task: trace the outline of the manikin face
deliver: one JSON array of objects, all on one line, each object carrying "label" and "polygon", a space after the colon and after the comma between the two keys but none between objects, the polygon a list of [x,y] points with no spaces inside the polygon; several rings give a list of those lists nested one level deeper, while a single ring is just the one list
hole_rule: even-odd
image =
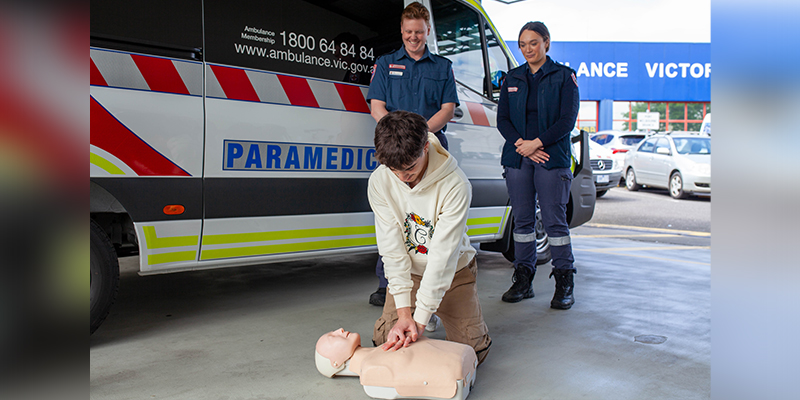
[{"label": "manikin face", "polygon": [[543,39],[541,35],[531,30],[524,30],[519,39],[519,48],[529,65],[540,66],[546,61],[546,50],[548,41]]},{"label": "manikin face", "polygon": [[330,360],[337,367],[342,364],[351,357],[356,348],[360,345],[361,339],[359,334],[349,332],[341,328],[325,334],[318,340],[316,347],[316,351],[321,355]]},{"label": "manikin face", "polygon": [[403,19],[401,23],[401,31],[403,43],[407,53],[414,59],[419,59],[424,53],[427,37],[430,32],[430,28],[423,19]]},{"label": "manikin face", "polygon": [[399,179],[413,188],[417,184],[420,182],[426,170],[428,162],[428,156],[429,142],[427,142],[423,150],[423,154],[408,166],[401,169],[390,169]]}]

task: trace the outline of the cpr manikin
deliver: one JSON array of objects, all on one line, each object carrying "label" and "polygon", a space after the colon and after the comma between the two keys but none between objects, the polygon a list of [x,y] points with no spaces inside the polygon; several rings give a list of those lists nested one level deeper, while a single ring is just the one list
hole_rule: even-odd
[{"label": "cpr manikin", "polygon": [[359,376],[366,393],[372,398],[391,399],[413,398],[420,399],[447,399],[462,400],[466,399],[475,380],[477,358],[473,348],[460,343],[426,338],[422,336],[415,342],[396,351],[385,351],[380,348],[364,348],[360,346],[360,335],[340,329],[322,335],[316,344],[315,359],[318,371],[327,377],[340,376]]}]

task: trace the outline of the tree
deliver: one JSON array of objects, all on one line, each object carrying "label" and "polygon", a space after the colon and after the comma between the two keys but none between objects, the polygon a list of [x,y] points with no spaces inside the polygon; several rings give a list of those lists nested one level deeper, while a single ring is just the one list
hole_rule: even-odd
[{"label": "tree", "polygon": [[[701,122],[705,115],[703,113],[703,104],[706,104],[706,113],[711,113],[711,108],[710,103],[663,103],[650,102],[650,112],[659,112],[660,123],[658,131],[675,130],[699,130]],[[636,116],[638,112],[647,112],[648,102],[631,102],[631,113],[624,113],[625,119],[630,119],[632,113],[633,119],[630,129],[627,121],[623,123],[623,130],[637,130]],[[689,122],[685,128],[683,122],[671,122],[669,130],[665,121],[667,116],[666,111],[667,104],[670,108],[670,121],[676,120],[684,120],[684,104],[688,104],[687,108],[688,120],[697,120],[698,122]]]}]

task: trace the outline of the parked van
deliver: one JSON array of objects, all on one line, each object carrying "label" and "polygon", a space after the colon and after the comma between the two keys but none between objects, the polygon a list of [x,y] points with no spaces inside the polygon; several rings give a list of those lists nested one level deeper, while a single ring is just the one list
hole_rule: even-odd
[{"label": "parked van", "polygon": [[[91,331],[96,329],[108,313],[118,287],[118,255],[139,254],[139,272],[143,275],[256,264],[376,251],[373,217],[366,196],[368,175],[377,167],[373,145],[374,122],[365,98],[376,58],[402,46],[399,24],[407,0],[292,1],[264,0],[172,0],[153,3],[145,0],[111,1],[92,0],[91,5],[91,126],[90,145],[91,201]],[[434,0],[422,2],[431,10],[433,27],[428,43],[430,51],[452,59],[460,104],[446,130],[451,152],[472,183],[473,196],[468,223],[470,239],[488,249],[508,252],[511,213],[499,158],[504,140],[495,128],[500,76],[517,65],[478,1]],[[578,161],[569,210],[571,227],[590,220],[594,206],[594,188],[588,159]]]}]

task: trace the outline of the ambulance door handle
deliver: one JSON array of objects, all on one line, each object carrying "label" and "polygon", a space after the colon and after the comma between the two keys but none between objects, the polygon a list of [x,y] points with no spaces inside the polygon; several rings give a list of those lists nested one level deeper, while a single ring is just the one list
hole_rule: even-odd
[{"label": "ambulance door handle", "polygon": [[456,120],[461,119],[464,115],[464,114],[460,107],[455,107],[454,111],[454,115],[453,119]]}]

